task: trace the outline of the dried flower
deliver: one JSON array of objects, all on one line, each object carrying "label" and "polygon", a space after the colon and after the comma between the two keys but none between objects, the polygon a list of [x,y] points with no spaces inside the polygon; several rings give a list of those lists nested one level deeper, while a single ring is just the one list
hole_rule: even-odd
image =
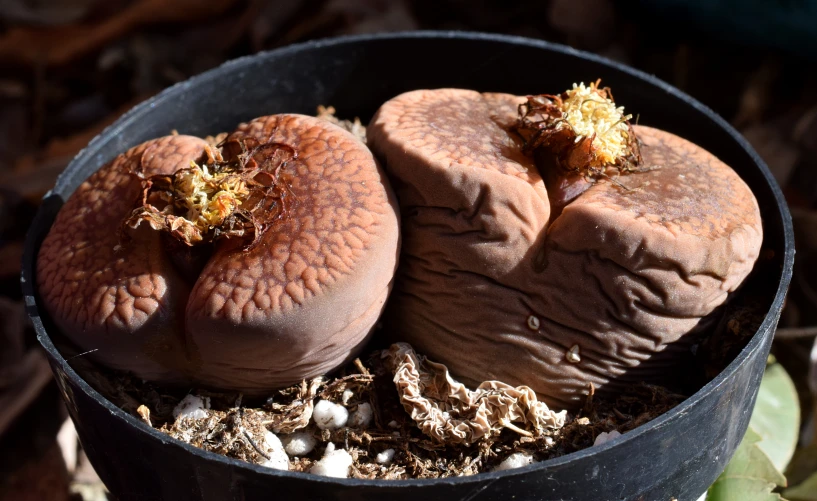
[{"label": "dried flower", "polygon": [[146,221],[152,229],[166,232],[188,246],[212,242],[224,238],[239,238],[245,241],[247,247],[252,246],[272,223],[283,214],[285,207],[286,185],[280,178],[281,169],[288,163],[297,159],[297,152],[287,145],[273,142],[248,145],[245,141],[232,140],[225,143],[224,152],[230,152],[226,161],[221,149],[205,146],[201,161],[191,161],[190,167],[181,169],[170,175],[161,174],[145,177],[138,166],[130,172],[142,180],[142,195],[138,206],[124,222],[125,227],[134,229]]},{"label": "dried flower", "polygon": [[516,130],[525,140],[525,148],[529,153],[541,147],[553,153],[559,165],[568,170],[592,177],[605,175],[609,167],[621,172],[633,171],[642,162],[637,138],[629,121],[633,115],[624,115],[624,108],[615,105],[609,88],[600,88],[598,81],[587,86],[582,83],[559,95],[542,95],[528,96],[527,101],[519,106],[519,117]]}]

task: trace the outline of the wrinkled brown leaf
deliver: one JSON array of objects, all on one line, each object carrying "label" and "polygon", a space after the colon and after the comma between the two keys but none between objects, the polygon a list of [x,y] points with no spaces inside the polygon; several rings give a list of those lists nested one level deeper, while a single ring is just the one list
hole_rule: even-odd
[{"label": "wrinkled brown leaf", "polygon": [[[447,444],[471,444],[483,437],[501,432],[503,428],[508,428],[524,436],[539,435],[543,430],[561,428],[565,423],[566,411],[554,412],[543,402],[538,402],[535,392],[526,386],[515,387],[496,381],[486,381],[479,385],[475,391],[470,391],[462,384],[452,379],[445,365],[432,362],[419,355],[406,343],[397,343],[384,353],[386,364],[394,373],[394,381],[403,406],[424,433],[438,441]],[[531,430],[518,427],[511,423],[519,423]]]}]

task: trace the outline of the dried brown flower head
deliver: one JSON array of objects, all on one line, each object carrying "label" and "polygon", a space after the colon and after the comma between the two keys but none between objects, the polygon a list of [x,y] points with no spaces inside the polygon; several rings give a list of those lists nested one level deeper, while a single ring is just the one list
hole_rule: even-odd
[{"label": "dried brown flower head", "polygon": [[519,105],[519,117],[516,129],[525,141],[525,151],[532,152],[541,147],[552,153],[559,165],[569,171],[577,172],[588,177],[604,176],[609,169],[623,173],[635,170],[641,161],[641,157],[637,138],[629,121],[633,115],[624,115],[624,107],[616,107],[609,87],[600,88],[600,80],[586,86],[582,83],[559,95],[542,94],[527,97],[527,101]]},{"label": "dried brown flower head", "polygon": [[266,229],[286,211],[287,182],[280,175],[281,167],[297,159],[297,152],[286,144],[270,142],[254,144],[249,140],[229,140],[221,148],[206,146],[200,160],[191,162],[190,167],[181,169],[172,174],[145,177],[138,166],[130,172],[142,180],[142,194],[137,207],[123,224],[126,228],[136,229],[144,220],[153,230],[164,231],[187,246],[214,242],[220,239],[240,238],[248,248],[255,244]]}]

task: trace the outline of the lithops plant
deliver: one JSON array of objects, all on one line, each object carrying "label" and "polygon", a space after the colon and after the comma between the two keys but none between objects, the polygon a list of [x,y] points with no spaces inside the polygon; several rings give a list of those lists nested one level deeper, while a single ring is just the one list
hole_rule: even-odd
[{"label": "lithops plant", "polygon": [[393,193],[370,151],[355,136],[324,120],[298,115],[273,115],[240,125],[219,150],[192,136],[171,136],[146,142],[117,157],[82,184],[64,205],[39,251],[36,282],[49,316],[67,337],[104,364],[153,381],[188,382],[251,393],[288,385],[330,371],[349,359],[367,340],[389,294],[398,254],[398,220]]},{"label": "lithops plant", "polygon": [[399,96],[382,105],[368,128],[368,144],[381,159],[396,188],[402,211],[403,250],[395,287],[386,316],[389,331],[434,361],[447,365],[454,377],[475,387],[487,379],[531,387],[549,405],[575,408],[583,402],[591,382],[602,393],[636,381],[665,381],[681,355],[706,332],[715,311],[740,284],[754,266],[763,236],[756,199],[735,172],[707,151],[669,132],[632,125],[605,89],[581,85],[559,96],[521,97],[453,89],[413,91]]}]

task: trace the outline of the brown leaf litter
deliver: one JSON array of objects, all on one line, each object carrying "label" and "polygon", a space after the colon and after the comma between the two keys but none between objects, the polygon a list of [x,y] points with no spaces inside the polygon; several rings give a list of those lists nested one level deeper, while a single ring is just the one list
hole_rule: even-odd
[{"label": "brown leaf litter", "polygon": [[[327,444],[332,443],[348,452],[354,458],[349,474],[352,478],[385,479],[441,478],[488,472],[513,453],[522,452],[532,455],[537,462],[592,446],[598,433],[615,430],[626,432],[669,410],[686,398],[658,386],[639,385],[612,400],[590,399],[585,409],[574,415],[549,411],[543,421],[531,395],[512,387],[483,388],[483,393],[457,389],[453,394],[472,397],[457,400],[460,426],[471,416],[480,416],[476,423],[493,423],[477,438],[474,421],[466,425],[469,442],[439,432],[423,433],[430,429],[421,418],[418,424],[406,410],[398,392],[400,377],[396,378],[387,365],[389,352],[377,351],[372,353],[365,364],[359,359],[340,370],[334,377],[317,378],[274,392],[265,400],[245,400],[241,394],[195,389],[189,393],[210,401],[203,419],[173,418],[173,410],[188,392],[165,388],[119,373],[108,372],[86,363],[82,371],[84,377],[114,403],[153,427],[172,437],[211,452],[261,465],[268,459],[268,449],[264,441],[265,434],[272,430],[284,438],[293,432],[307,433],[318,442],[310,453],[290,458],[289,470],[306,472],[320,459]],[[372,421],[365,426],[348,425],[333,430],[317,428],[311,418],[314,402],[327,400],[345,407],[352,415],[365,403],[373,410]],[[518,426],[503,426],[501,416],[513,407]],[[377,462],[378,455],[390,449],[395,452],[392,461]],[[518,398],[516,403],[507,403],[501,391],[509,391]],[[441,374],[422,370],[427,383]],[[501,412],[485,403],[502,401]],[[425,395],[426,400],[444,401],[442,394],[430,399]],[[533,425],[538,420],[546,424],[538,429]],[[440,388],[453,386],[447,381]],[[446,370],[442,377],[450,381]]]},{"label": "brown leaf litter", "polygon": [[[425,434],[444,444],[470,444],[507,428],[527,437],[541,434],[545,429],[560,429],[565,423],[566,411],[554,412],[543,402],[538,401],[535,392],[527,386],[513,387],[498,381],[485,381],[472,391],[453,379],[444,365],[432,362],[419,355],[406,343],[397,343],[382,354],[387,366],[395,375],[394,379],[402,405]],[[515,421],[527,426],[531,431],[515,426]]]}]

